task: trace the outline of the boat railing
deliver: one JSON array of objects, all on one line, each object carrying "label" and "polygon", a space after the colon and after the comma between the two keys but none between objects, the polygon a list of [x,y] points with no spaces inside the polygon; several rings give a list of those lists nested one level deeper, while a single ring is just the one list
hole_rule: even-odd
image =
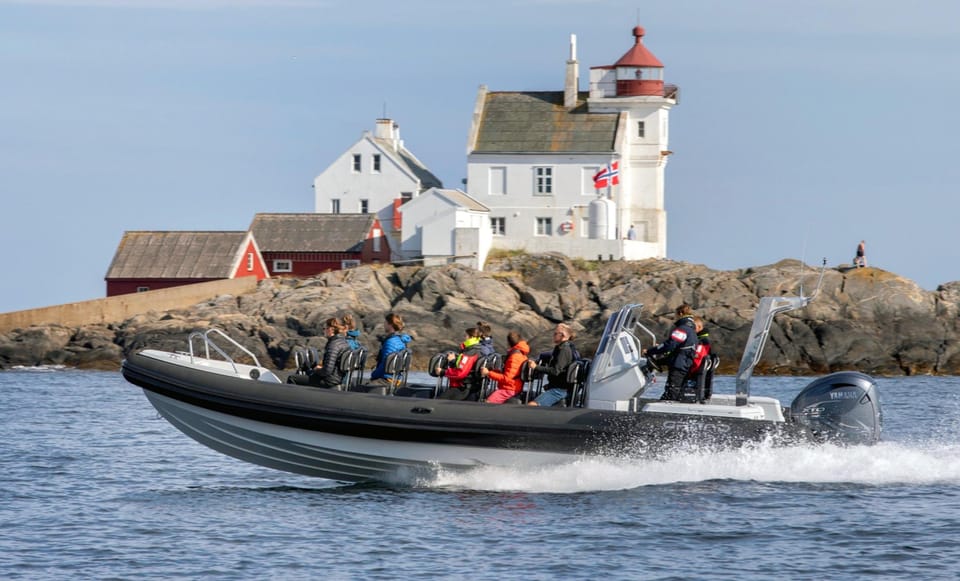
[{"label": "boat railing", "polygon": [[205,331],[194,331],[188,336],[189,354],[191,363],[194,363],[194,340],[201,339],[204,351],[204,358],[210,359],[210,350],[212,349],[222,357],[227,362],[231,364],[235,373],[240,373],[233,358],[224,351],[210,336],[213,333],[217,334],[247,355],[253,361],[254,365],[258,368],[262,367],[259,362],[256,356],[249,350],[218,328],[213,327]]}]

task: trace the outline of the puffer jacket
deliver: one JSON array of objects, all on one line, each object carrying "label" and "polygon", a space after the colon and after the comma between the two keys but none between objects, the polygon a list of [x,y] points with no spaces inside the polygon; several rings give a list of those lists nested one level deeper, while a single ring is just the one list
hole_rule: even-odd
[{"label": "puffer jacket", "polygon": [[333,335],[327,339],[327,343],[324,351],[322,367],[311,372],[312,379],[311,383],[325,387],[335,387],[340,385],[343,375],[339,368],[340,357],[345,353],[351,349],[346,339],[343,335]]},{"label": "puffer jacket", "polygon": [[492,380],[498,383],[499,389],[503,389],[514,393],[519,392],[522,388],[522,382],[519,376],[521,367],[528,357],[530,350],[528,343],[522,340],[509,349],[502,371],[490,370],[488,377]]},{"label": "puffer jacket", "polygon": [[395,352],[402,351],[412,339],[411,336],[401,332],[394,332],[385,339],[381,347],[377,360],[377,364],[374,370],[371,374],[371,379],[392,379],[392,374],[387,374],[384,370],[387,358],[391,354]]}]

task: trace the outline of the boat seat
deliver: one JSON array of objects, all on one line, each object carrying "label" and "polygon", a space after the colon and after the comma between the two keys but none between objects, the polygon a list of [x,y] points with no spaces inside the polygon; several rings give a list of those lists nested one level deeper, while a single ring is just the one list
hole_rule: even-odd
[{"label": "boat seat", "polygon": [[715,371],[719,365],[720,359],[717,354],[711,354],[704,358],[703,362],[700,368],[694,376],[687,379],[682,390],[680,401],[686,402],[701,403],[709,401],[712,396],[712,384]]},{"label": "boat seat", "polygon": [[567,376],[567,380],[571,387],[571,391],[567,403],[568,407],[583,407],[585,398],[585,387],[592,359],[582,358],[572,362],[568,369]]},{"label": "boat seat", "polygon": [[528,359],[522,363],[520,370],[519,377],[523,383],[523,387],[520,396],[522,403],[527,403],[534,400],[543,390],[544,376],[534,372],[530,365],[530,360]]},{"label": "boat seat", "polygon": [[397,389],[406,387],[412,355],[411,349],[404,349],[387,355],[384,367],[384,373],[392,376],[393,380],[389,394],[394,394]]},{"label": "boat seat", "polygon": [[488,369],[498,370],[502,369],[503,361],[503,356],[497,353],[493,353],[488,355],[482,356],[475,362],[472,372],[475,380],[479,386],[479,401],[482,402],[497,388],[497,382],[487,377],[483,377],[480,370],[485,367]]}]

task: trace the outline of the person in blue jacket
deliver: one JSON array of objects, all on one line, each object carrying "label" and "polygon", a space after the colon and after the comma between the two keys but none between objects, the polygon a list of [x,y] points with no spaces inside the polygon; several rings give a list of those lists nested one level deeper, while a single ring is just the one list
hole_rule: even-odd
[{"label": "person in blue jacket", "polygon": [[691,306],[685,303],[676,308],[676,314],[679,318],[675,323],[668,338],[660,344],[645,350],[642,354],[646,356],[665,359],[668,366],[668,374],[664,392],[660,399],[677,401],[681,399],[684,383],[688,373],[693,365],[698,339]]},{"label": "person in blue jacket", "polygon": [[393,379],[392,374],[385,373],[385,366],[387,358],[390,354],[400,351],[406,348],[408,343],[412,340],[411,336],[403,332],[404,324],[400,315],[390,312],[385,317],[385,327],[387,334],[383,340],[381,346],[377,359],[377,364],[370,377],[374,382],[378,382],[382,384],[391,384]]},{"label": "person in blue jacket", "polygon": [[346,334],[346,340],[352,349],[358,349],[363,345],[359,342],[360,332],[357,328],[356,323],[353,316],[350,313],[343,315],[342,320],[347,329]]},{"label": "person in blue jacket", "polygon": [[481,355],[485,356],[495,354],[495,348],[492,336],[492,328],[490,324],[484,321],[478,321],[476,327],[480,334],[480,347]]}]

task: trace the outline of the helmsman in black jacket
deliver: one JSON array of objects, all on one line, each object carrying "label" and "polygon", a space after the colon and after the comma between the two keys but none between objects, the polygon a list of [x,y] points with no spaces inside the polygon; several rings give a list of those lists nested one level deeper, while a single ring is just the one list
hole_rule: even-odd
[{"label": "helmsman in black jacket", "polygon": [[698,339],[691,307],[685,303],[676,308],[676,313],[679,318],[675,323],[668,338],[661,343],[644,351],[645,356],[657,358],[665,358],[668,366],[668,377],[661,400],[680,400],[686,377],[693,364]]}]

